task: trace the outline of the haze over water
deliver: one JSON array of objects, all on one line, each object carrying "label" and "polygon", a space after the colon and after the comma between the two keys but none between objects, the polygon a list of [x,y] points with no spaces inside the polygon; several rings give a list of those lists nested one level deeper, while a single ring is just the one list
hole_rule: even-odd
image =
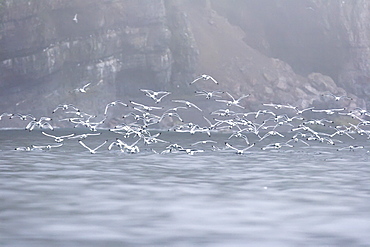
[{"label": "haze over water", "polygon": [[[15,151],[13,147],[42,142],[46,138],[37,130],[30,132],[7,130],[0,133],[1,152],[0,171],[0,240],[1,246],[145,246],[348,246],[368,246],[370,227],[370,178],[369,155],[366,150],[336,151],[336,147],[325,145],[306,146],[266,151],[255,149],[238,156],[233,150],[209,151],[189,155],[182,153],[156,154],[144,146],[139,154],[129,154],[116,150],[99,149],[96,154],[91,154],[74,140],[67,140],[63,147],[44,151]],[[163,133],[162,138],[174,143],[190,143],[200,139],[200,135],[182,135],[178,133]],[[96,146],[112,134],[104,130],[102,135],[90,140],[89,145]],[[221,143],[229,134],[216,134],[211,138]],[[168,144],[159,144],[153,148],[162,151]],[[66,135],[69,131],[55,130],[55,134]],[[365,139],[357,144],[367,144]]]}]

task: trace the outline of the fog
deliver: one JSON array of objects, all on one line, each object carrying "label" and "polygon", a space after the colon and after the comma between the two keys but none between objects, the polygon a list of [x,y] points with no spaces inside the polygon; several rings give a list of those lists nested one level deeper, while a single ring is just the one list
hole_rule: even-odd
[{"label": "fog", "polygon": [[[271,102],[294,105],[300,108],[312,106],[330,106],[321,94],[347,95],[354,99],[350,102],[344,102],[339,106],[353,109],[357,107],[366,108],[369,101],[369,6],[367,1],[295,1],[291,0],[273,1],[214,0],[210,1],[173,0],[137,1],[122,0],[108,1],[8,1],[1,1],[0,58],[0,108],[2,112],[21,113],[31,113],[38,115],[47,115],[59,104],[71,103],[87,109],[93,114],[102,114],[107,103],[118,99],[124,101],[146,99],[140,89],[163,90],[170,91],[173,98],[199,99],[193,95],[195,90],[215,90],[226,91],[237,97],[250,93],[250,98],[242,103],[246,110],[258,110],[262,103]],[[202,74],[212,75],[220,84],[207,83],[188,84]],[[86,84],[91,83],[88,93],[82,95],[76,94],[74,90]]]}]

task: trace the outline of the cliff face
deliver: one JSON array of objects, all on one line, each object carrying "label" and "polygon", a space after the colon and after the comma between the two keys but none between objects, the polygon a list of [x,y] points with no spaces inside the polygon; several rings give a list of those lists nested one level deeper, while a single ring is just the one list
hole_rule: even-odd
[{"label": "cliff face", "polygon": [[[47,115],[59,104],[70,103],[89,107],[91,113],[100,114],[106,103],[118,99],[129,99],[139,97],[138,89],[169,90],[181,95],[195,91],[187,83],[200,74],[210,74],[222,84],[218,87],[207,84],[202,85],[202,89],[222,89],[237,95],[252,94],[245,105],[251,109],[259,108],[262,102],[288,103],[303,107],[328,103],[319,96],[326,91],[336,94],[350,94],[355,100],[343,103],[347,107],[364,106],[370,102],[370,8],[366,0],[351,1],[319,0],[292,1],[288,0],[271,1],[263,0],[198,1],[192,0],[37,0],[28,1],[2,0],[0,6],[0,110],[12,112],[33,112],[40,115]],[[91,82],[88,93],[82,95],[73,90]]]},{"label": "cliff face", "polygon": [[[2,11],[0,33],[1,60],[0,75],[1,108],[8,111],[26,111],[32,106],[38,106],[38,114],[48,114],[52,108],[61,103],[88,105],[95,114],[106,103],[125,96],[134,96],[140,87],[149,87],[156,90],[160,89],[171,88],[172,78],[190,78],[194,72],[197,51],[190,34],[185,36],[189,28],[180,11],[173,6],[167,6],[172,11],[167,14],[163,0],[146,0],[142,1],[128,0],[115,1],[111,0],[75,1],[60,0],[18,1],[2,1]],[[77,95],[74,89],[82,86],[88,82],[92,83],[88,95]]]},{"label": "cliff face", "polygon": [[269,57],[278,58],[291,66],[295,73],[306,77],[311,73],[319,73],[330,76],[338,86],[366,100],[368,107],[370,100],[370,53],[370,4],[367,0],[352,1],[318,0],[293,1],[289,0],[276,1],[260,0],[243,1],[239,0],[232,0],[228,2],[220,0],[212,1],[212,7],[220,14],[226,16],[231,23],[241,28],[245,34],[243,39],[245,43],[259,52]]}]

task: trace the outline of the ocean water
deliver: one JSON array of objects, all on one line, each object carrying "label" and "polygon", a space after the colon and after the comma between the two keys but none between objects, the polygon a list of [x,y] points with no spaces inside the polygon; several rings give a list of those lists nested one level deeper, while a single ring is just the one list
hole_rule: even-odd
[{"label": "ocean water", "polygon": [[[97,146],[107,139],[108,143],[93,154],[79,144],[76,139],[65,140],[63,146],[49,150],[20,151],[14,149],[21,146],[55,144],[52,138],[42,135],[38,129],[31,132],[21,130],[2,130],[0,136],[0,247],[13,246],[370,246],[370,166],[367,139],[356,140],[356,145],[365,145],[364,149],[337,151],[338,147],[319,142],[309,146],[298,144],[291,148],[285,147],[275,150],[261,150],[261,145],[257,145],[238,156],[234,150],[223,148],[229,134],[216,134],[211,137],[221,149],[213,151],[210,144],[196,147],[205,151],[190,156],[184,152],[160,154],[169,143],[159,143],[147,146],[140,143],[140,152],[136,154],[123,153],[114,147],[110,151],[106,148],[116,137],[110,132],[101,130],[101,135],[87,138],[84,142],[91,147]],[[199,133],[195,134],[166,132],[161,134],[160,139],[185,146],[208,136]],[[52,134],[59,135],[71,133],[66,130],[55,130]],[[229,140],[235,146],[243,146],[241,142]],[[265,143],[274,142],[276,137],[268,137]],[[126,142],[133,143],[134,137]]]}]

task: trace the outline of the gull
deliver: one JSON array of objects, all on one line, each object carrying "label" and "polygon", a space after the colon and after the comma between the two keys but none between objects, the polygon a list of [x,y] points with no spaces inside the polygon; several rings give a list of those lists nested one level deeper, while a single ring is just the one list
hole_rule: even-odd
[{"label": "gull", "polygon": [[315,135],[308,137],[307,140],[310,141],[312,140],[321,142],[322,143],[326,142],[326,143],[330,145],[334,145],[336,144],[335,141],[340,142],[338,143],[342,143],[343,142],[339,140],[335,140],[328,137],[322,137],[318,135]]},{"label": "gull", "polygon": [[331,93],[327,93],[329,94],[323,94],[321,95],[325,97],[326,96],[332,97],[335,101],[338,101],[342,99],[347,99],[352,100],[354,99],[345,95],[337,96]]},{"label": "gull", "polygon": [[162,94],[167,95],[171,94],[171,92],[163,91],[155,91],[147,89],[140,89],[140,91],[144,92],[146,95],[147,96],[151,98],[153,97],[157,97]]},{"label": "gull", "polygon": [[212,115],[216,115],[226,117],[231,115],[235,115],[236,113],[233,111],[228,110],[230,109],[220,109],[218,110],[217,110],[213,112],[209,113]]},{"label": "gull", "polygon": [[71,137],[75,135],[74,133],[68,135],[60,136],[56,136],[46,133],[42,131],[41,133],[46,136],[54,138],[55,142],[59,143],[63,142],[65,138],[67,138]]},{"label": "gull", "polygon": [[33,147],[33,145],[29,146],[21,147],[16,147],[15,150],[20,151],[31,151],[36,149]]},{"label": "gull", "polygon": [[347,147],[343,147],[336,150],[339,151],[347,149],[350,151],[353,151],[353,153],[355,149],[362,149],[365,147],[363,146],[355,146],[351,145]]},{"label": "gull", "polygon": [[263,128],[264,123],[260,124],[262,125],[255,124],[257,123],[252,123],[247,125],[249,126],[243,130],[247,130],[250,133],[252,133],[259,137],[260,138],[261,138],[259,134],[259,130],[262,128]]},{"label": "gull", "polygon": [[325,122],[328,123],[334,123],[334,121],[325,119],[313,119],[302,123],[303,125],[308,124],[313,125],[317,125],[326,126]]},{"label": "gull", "polygon": [[161,107],[149,106],[138,103],[135,102],[130,100],[130,103],[134,105],[139,107],[140,108],[134,107],[135,110],[139,110],[142,109],[149,112],[150,111],[154,110],[155,109],[163,109],[163,107]]},{"label": "gull", "polygon": [[296,114],[299,115],[303,114],[303,112],[314,109],[314,107],[310,107],[308,108],[307,108],[300,110],[297,108],[296,109]]},{"label": "gull", "polygon": [[301,121],[305,119],[304,118],[299,116],[288,117],[285,113],[284,115],[282,115],[284,119],[285,117],[285,122],[289,122],[288,123],[293,121],[294,119],[301,120]]},{"label": "gull", "polygon": [[274,130],[278,127],[285,125],[288,125],[294,127],[294,125],[293,125],[289,122],[285,120],[286,121],[282,121],[276,122],[278,123],[274,126],[264,126],[261,128],[265,129],[272,128]]},{"label": "gull", "polygon": [[78,23],[77,14],[75,14],[73,20],[75,23]]},{"label": "gull", "polygon": [[101,125],[105,122],[106,118],[102,119],[101,121],[97,122],[88,122],[84,124],[86,124],[86,128],[87,126],[90,130],[91,131],[95,132],[97,131],[97,127],[100,125]]},{"label": "gull", "polygon": [[35,127],[44,128],[45,126],[52,130],[54,130],[54,129],[48,121],[51,121],[52,119],[48,117],[42,117],[38,120],[33,120],[27,124],[28,125],[24,128],[27,130],[32,131]]},{"label": "gull", "polygon": [[91,154],[95,154],[99,148],[100,148],[107,143],[108,140],[105,140],[103,143],[96,147],[97,148],[92,149],[85,144],[82,140],[78,140],[78,144],[79,143],[84,147],[89,150]]},{"label": "gull", "polygon": [[181,103],[185,104],[188,108],[192,108],[191,107],[198,109],[200,111],[202,111],[202,109],[201,109],[196,105],[188,101],[184,100],[172,100],[172,102]]},{"label": "gull", "polygon": [[364,130],[358,126],[362,123],[360,123],[356,125],[355,125],[351,123],[348,124],[352,126],[350,128],[354,130],[352,131],[356,131],[359,135],[364,135],[364,134],[368,135],[369,131],[370,130]]},{"label": "gull", "polygon": [[164,97],[170,94],[171,94],[171,92],[161,91],[156,91],[145,89],[140,89],[140,91],[144,92],[146,96],[147,96],[155,101],[155,103],[159,103]]},{"label": "gull", "polygon": [[58,109],[67,110],[70,108],[73,108],[76,112],[80,112],[80,110],[78,108],[71,104],[61,104],[59,105],[53,110],[52,114],[56,112]]},{"label": "gull", "polygon": [[113,146],[118,146],[123,153],[126,149],[129,153],[138,153],[140,151],[137,145],[136,144],[142,139],[140,138],[133,143],[134,144],[129,145],[118,138],[115,139],[117,140],[113,142],[109,145],[108,150],[111,150]]},{"label": "gull", "polygon": [[234,138],[232,137],[243,138],[247,144],[250,144],[247,136],[245,134],[241,133],[247,129],[242,129],[238,131],[231,134],[228,138],[229,139]]},{"label": "gull", "polygon": [[183,147],[176,143],[173,143],[169,145],[165,148],[165,151],[161,152],[161,154],[170,153],[175,150],[176,151],[180,149],[184,149]]},{"label": "gull", "polygon": [[187,153],[185,154],[194,155],[196,153],[200,152],[204,152],[204,150],[199,150],[188,148],[184,148],[186,149],[178,149],[178,151],[181,151]]},{"label": "gull", "polygon": [[127,114],[122,116],[122,118],[126,118],[130,116],[132,116],[136,122],[137,121],[144,119],[144,117],[142,115],[134,113],[135,112],[131,112]]},{"label": "gull", "polygon": [[228,126],[229,128],[230,129],[234,127],[238,127],[238,122],[234,121],[234,119],[230,119],[224,120],[214,119],[215,121],[220,123],[221,124],[225,123],[226,124],[230,126]]},{"label": "gull", "polygon": [[259,110],[256,112],[254,112],[250,114],[255,114],[255,119],[257,119],[260,114],[266,115],[264,114],[270,114],[274,116],[275,118],[276,114],[274,112],[266,110]]},{"label": "gull", "polygon": [[370,116],[370,113],[366,110],[359,107],[355,108],[352,112],[351,110],[350,113],[357,113],[361,115],[361,116],[365,115],[366,116]]},{"label": "gull", "polygon": [[53,148],[55,148],[63,146],[63,143],[59,143],[61,144],[49,145],[51,144],[47,145],[41,145],[43,146],[37,145],[32,145],[32,146],[34,149],[49,150]]},{"label": "gull", "polygon": [[91,117],[92,118],[94,118],[97,116],[92,116],[90,117],[86,120],[79,120],[77,124],[73,127],[76,128],[81,125],[85,127],[90,129],[92,131],[97,131],[97,127],[105,122],[106,118],[106,117],[100,121],[98,122],[90,122]]},{"label": "gull", "polygon": [[206,80],[204,81],[210,80],[214,82],[215,84],[219,84],[212,76],[204,74],[202,74],[202,75],[191,82],[189,83],[190,85],[198,81],[199,80]]},{"label": "gull", "polygon": [[238,149],[234,147],[227,142],[225,142],[225,144],[227,147],[232,149],[236,151],[236,154],[240,155],[245,153],[244,152],[251,148],[256,144],[254,143],[253,143],[245,148],[243,149]]},{"label": "gull", "polygon": [[169,145],[165,148],[166,149],[159,154],[166,154],[171,153],[175,151],[176,152],[180,149],[184,149],[183,147],[176,143],[174,143]]},{"label": "gull", "polygon": [[60,119],[59,121],[67,121],[75,124],[79,124],[85,120],[82,118],[75,117],[71,117],[69,118]]},{"label": "gull", "polygon": [[261,141],[267,137],[270,136],[277,136],[277,135],[281,137],[283,137],[285,136],[280,133],[276,131],[273,130],[268,132],[261,138],[260,137],[260,141]]},{"label": "gull", "polygon": [[164,112],[166,113],[167,112],[171,112],[172,111],[176,112],[180,109],[189,109],[187,107],[181,106],[177,106],[179,107],[174,107],[169,109]]},{"label": "gull", "polygon": [[202,141],[198,141],[194,143],[190,144],[190,146],[193,146],[201,144],[212,143],[218,143],[216,141],[212,140],[200,140]]},{"label": "gull", "polygon": [[0,121],[2,118],[3,117],[5,116],[10,118],[15,114],[7,113],[3,113],[0,115]]},{"label": "gull", "polygon": [[337,109],[327,109],[317,110],[313,109],[312,112],[316,112],[325,113],[328,115],[331,115],[335,113],[336,112],[342,111],[346,109],[344,108],[341,108]]},{"label": "gull", "polygon": [[[361,122],[365,121],[360,117],[359,117],[357,112],[351,112],[353,111],[346,113],[338,112],[339,115],[343,115],[350,116],[351,118],[359,120]],[[361,112],[360,115],[361,117]]]},{"label": "gull", "polygon": [[352,139],[356,139],[350,135],[346,130],[337,130],[336,132],[328,136],[333,137],[336,135],[337,135],[341,136],[345,134],[346,135]]},{"label": "gull", "polygon": [[297,137],[292,137],[292,139],[287,141],[286,144],[289,144],[291,142],[298,143],[299,141],[303,143],[308,146],[311,146],[309,144],[301,139],[300,139]]},{"label": "gull", "polygon": [[167,94],[165,94],[158,98],[154,97],[151,98],[155,101],[155,103],[159,104],[157,103],[161,102],[161,100],[169,94],[171,94],[169,93]]},{"label": "gull", "polygon": [[70,139],[78,139],[76,138],[81,139],[85,139],[89,136],[96,136],[102,134],[100,133],[86,133],[82,134],[76,135],[75,134],[72,136],[67,138]]},{"label": "gull", "polygon": [[111,102],[107,104],[105,108],[104,115],[107,115],[108,108],[113,106],[117,106],[115,105],[119,104],[123,106],[128,107],[128,105],[119,100],[117,100],[112,102]]},{"label": "gull", "polygon": [[18,118],[24,121],[28,119],[26,118],[29,118],[34,121],[38,120],[31,114],[22,114],[16,113],[18,114],[12,114],[10,117],[10,119],[14,118],[15,116],[20,117]]},{"label": "gull", "polygon": [[265,106],[274,107],[276,109],[280,109],[284,108],[297,110],[297,107],[293,106],[289,104],[284,105],[282,104],[266,103],[262,104]]},{"label": "gull", "polygon": [[221,124],[221,122],[217,122],[217,121],[213,124],[211,123],[209,119],[204,116],[203,117],[209,125],[209,127],[205,127],[209,130],[215,130],[217,126]]},{"label": "gull", "polygon": [[266,146],[261,148],[262,150],[273,149],[279,149],[285,146],[287,147],[291,147],[291,148],[294,146],[287,143],[272,143],[267,145]]},{"label": "gull", "polygon": [[173,118],[171,117],[175,117],[177,118],[182,122],[184,122],[182,118],[180,117],[178,113],[174,112],[166,112],[160,117],[159,121],[160,123],[163,119],[163,118],[167,116]]},{"label": "gull", "polygon": [[211,99],[213,97],[221,97],[221,96],[217,94],[225,93],[221,91],[208,91],[210,92],[203,90],[201,91],[195,91],[195,93],[199,96],[206,96],[206,99]]},{"label": "gull", "polygon": [[85,93],[86,93],[89,88],[86,88],[92,83],[88,83],[83,86],[83,87],[75,89],[76,92]]},{"label": "gull", "polygon": [[160,142],[164,143],[168,143],[168,141],[165,141],[161,139],[157,138],[160,134],[161,136],[161,133],[158,133],[152,136],[146,137],[144,135],[144,144],[149,145],[153,143],[157,143]]},{"label": "gull", "polygon": [[226,103],[227,106],[231,106],[232,105],[245,109],[246,108],[238,104],[241,102],[239,101],[245,98],[250,96],[250,94],[244,95],[237,99],[234,98],[230,93],[226,92],[227,95],[228,93],[228,96],[233,100],[228,100],[218,99],[215,101],[220,102]]},{"label": "gull", "polygon": [[89,118],[88,119],[97,117],[97,115],[93,115],[83,112],[82,113],[79,109],[79,111],[68,111],[64,113],[70,114],[74,114],[82,118],[85,117]]},{"label": "gull", "polygon": [[307,138],[313,135],[310,133],[305,133],[299,132],[295,134],[292,138],[293,139],[299,138],[297,137],[300,136],[304,138]]}]

